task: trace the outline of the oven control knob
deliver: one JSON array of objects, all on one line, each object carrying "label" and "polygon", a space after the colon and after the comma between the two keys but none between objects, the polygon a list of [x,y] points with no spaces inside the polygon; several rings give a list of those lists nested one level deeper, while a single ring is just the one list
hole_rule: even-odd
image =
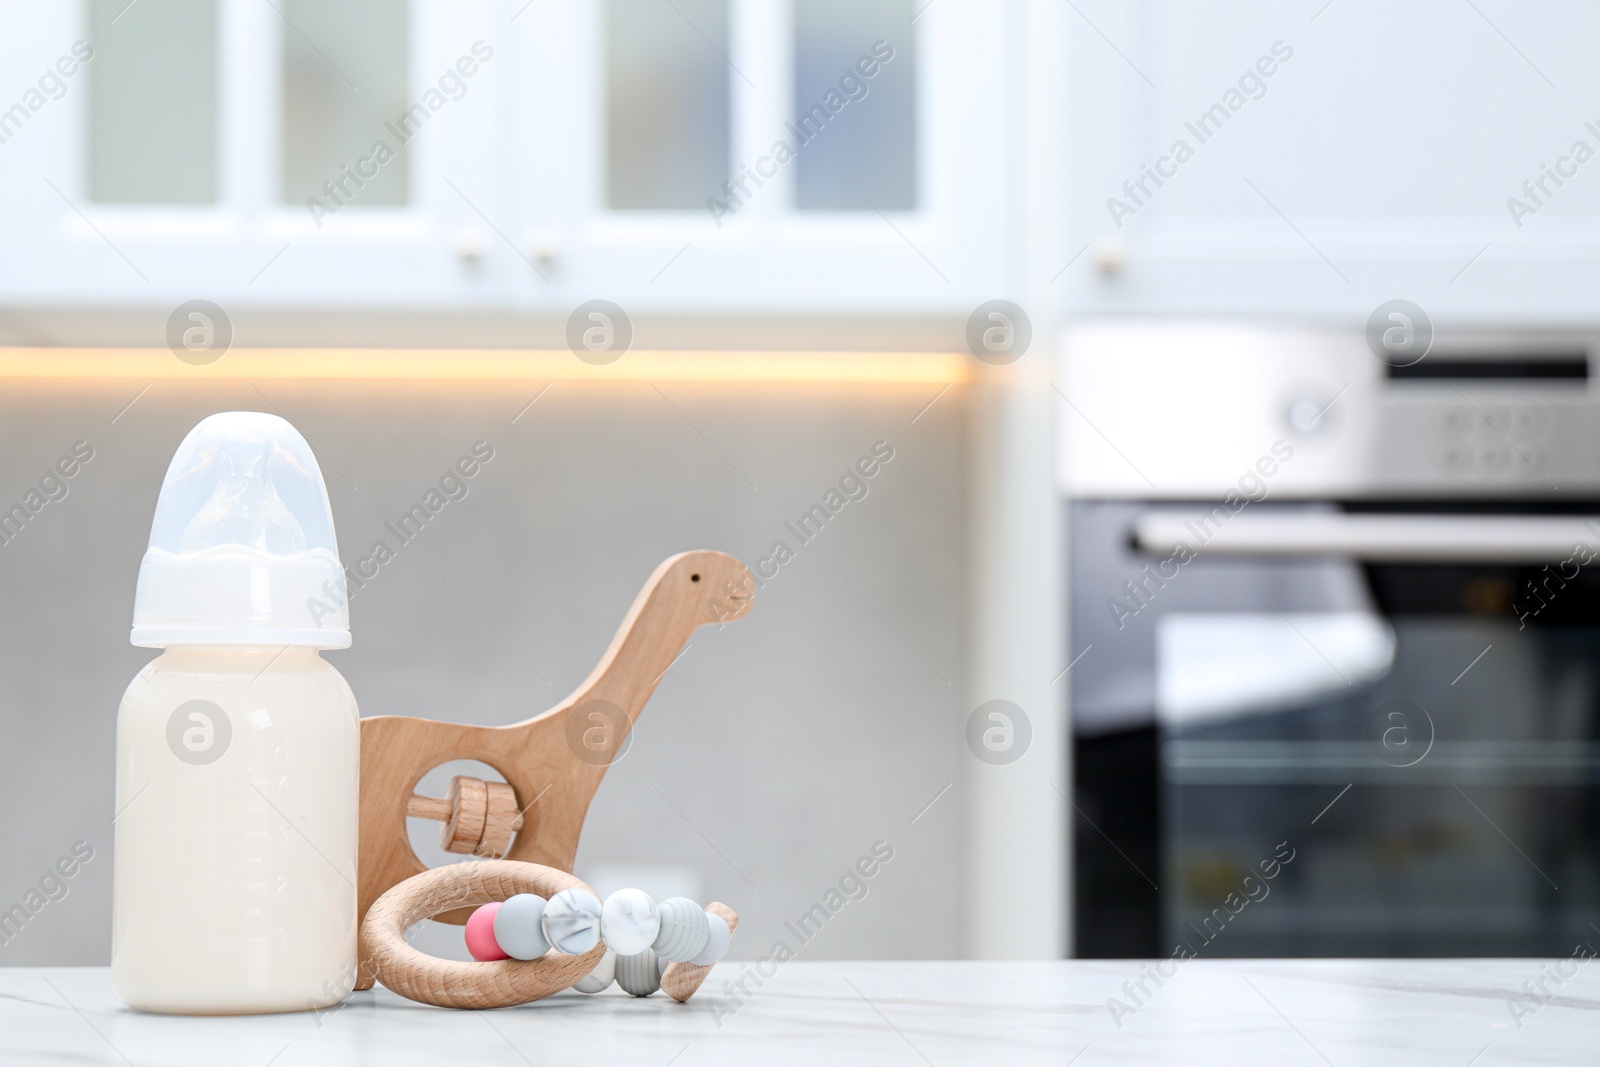
[{"label": "oven control knob", "polygon": [[1313,399],[1305,397],[1290,402],[1286,414],[1286,419],[1290,428],[1296,432],[1308,436],[1315,433],[1320,428],[1321,408]]},{"label": "oven control knob", "polygon": [[1287,425],[1293,432],[1304,437],[1327,435],[1339,420],[1335,407],[1340,395],[1329,389],[1312,388],[1299,390],[1290,394],[1284,412],[1284,418]]}]

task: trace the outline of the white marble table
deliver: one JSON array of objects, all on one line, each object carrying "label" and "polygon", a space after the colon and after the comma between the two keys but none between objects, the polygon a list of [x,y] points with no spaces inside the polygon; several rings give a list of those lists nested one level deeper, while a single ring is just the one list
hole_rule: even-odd
[{"label": "white marble table", "polygon": [[[787,963],[741,1006],[714,996],[750,965],[725,962],[690,1003],[680,1006],[659,994],[641,1002],[614,990],[593,998],[568,992],[536,1004],[490,1012],[451,1011],[412,1004],[381,989],[356,994],[334,1013],[224,1018],[159,1017],[127,1010],[116,1000],[105,968],[0,969],[0,1064],[227,1065],[231,1067],[293,1067],[317,1064],[619,1064],[688,1067],[710,1064],[1134,1064],[1432,1064],[1481,1067],[1507,1063],[1600,1064],[1600,967],[1588,962],[1529,960],[1407,961],[1197,961],[1183,962],[1159,988],[1149,977],[1137,1004],[1122,986],[1142,976],[1136,962],[984,963]],[[1106,1003],[1113,996],[1135,1011],[1114,1021]]]}]

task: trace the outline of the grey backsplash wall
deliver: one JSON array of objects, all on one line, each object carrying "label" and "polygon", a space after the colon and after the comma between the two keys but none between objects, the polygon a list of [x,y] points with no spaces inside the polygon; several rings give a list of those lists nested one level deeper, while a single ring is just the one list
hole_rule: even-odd
[{"label": "grey backsplash wall", "polygon": [[[92,844],[95,857],[0,952],[0,965],[109,962],[115,712],[124,686],[152,653],[127,644],[134,584],[163,470],[184,433],[207,413],[240,408],[281,412],[321,451],[346,563],[392,535],[385,530],[479,439],[492,444],[495,458],[352,601],[354,647],[327,655],[351,682],[364,714],[400,713],[487,724],[509,724],[554,704],[588,674],[650,570],[670,553],[701,546],[730,552],[752,566],[781,539],[797,550],[738,623],[701,630],[643,712],[631,751],[609,772],[590,811],[576,870],[603,891],[622,881],[729,902],[743,917],[732,956],[759,956],[816,902],[880,839],[891,843],[895,857],[802,949],[801,958],[949,957],[961,954],[961,789],[910,821],[962,768],[966,427],[959,388],[912,422],[939,386],[823,386],[556,382],[512,424],[543,383],[156,382],[119,416],[143,381],[5,382],[0,393],[0,507],[10,507],[79,439],[96,455],[0,554],[0,911],[18,902],[77,840]],[[895,456],[810,544],[800,545],[786,527],[882,439]],[[459,929],[431,927],[419,945],[459,957]],[[436,839],[437,824],[412,820],[414,842]],[[423,782],[441,796],[450,767]],[[447,857],[424,843],[418,852],[435,865]]]}]

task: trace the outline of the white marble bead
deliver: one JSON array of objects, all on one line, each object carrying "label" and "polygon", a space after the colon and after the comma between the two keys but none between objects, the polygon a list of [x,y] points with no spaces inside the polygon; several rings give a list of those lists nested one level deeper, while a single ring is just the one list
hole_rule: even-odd
[{"label": "white marble bead", "polygon": [[547,901],[542,920],[542,931],[545,938],[554,949],[566,955],[581,955],[600,943],[601,902],[591,894],[574,888],[568,888],[557,893]]},{"label": "white marble bead", "polygon": [[720,916],[710,913],[705,913],[708,921],[708,939],[702,950],[689,963],[699,966],[709,966],[719,961],[727,952],[731,942],[731,933],[726,921]]},{"label": "white marble bead", "polygon": [[651,947],[659,932],[660,917],[656,903],[648,894],[639,889],[625,888],[612,893],[605,901],[601,913],[601,940],[621,957],[633,956]]},{"label": "white marble bead", "polygon": [[592,971],[573,985],[573,988],[582,993],[593,994],[602,992],[613,983],[616,971],[616,954],[608,949]]},{"label": "white marble bead", "polygon": [[661,972],[657,957],[651,949],[646,948],[640,953],[617,957],[615,978],[618,985],[626,992],[637,997],[647,997],[659,989]]},{"label": "white marble bead", "polygon": [[501,904],[494,917],[493,929],[495,942],[512,958],[525,961],[539,959],[550,951],[551,946],[542,929],[542,921],[546,906],[545,899],[527,892],[510,897]]},{"label": "white marble bead", "polygon": [[709,926],[707,914],[698,904],[686,897],[673,897],[659,903],[658,908],[660,917],[659,932],[651,947],[662,960],[668,962],[688,962],[703,950],[709,937]]}]

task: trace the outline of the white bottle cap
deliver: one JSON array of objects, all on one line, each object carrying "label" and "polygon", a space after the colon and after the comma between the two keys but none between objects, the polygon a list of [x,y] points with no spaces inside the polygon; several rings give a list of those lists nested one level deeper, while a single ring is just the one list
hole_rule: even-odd
[{"label": "white bottle cap", "polygon": [[138,576],[131,641],[135,646],[160,647],[177,644],[293,645],[329,650],[351,645],[345,576],[339,561],[330,504],[321,472],[308,442],[289,422],[273,414],[228,411],[205,418],[181,442],[167,471],[156,506],[149,545]]}]

